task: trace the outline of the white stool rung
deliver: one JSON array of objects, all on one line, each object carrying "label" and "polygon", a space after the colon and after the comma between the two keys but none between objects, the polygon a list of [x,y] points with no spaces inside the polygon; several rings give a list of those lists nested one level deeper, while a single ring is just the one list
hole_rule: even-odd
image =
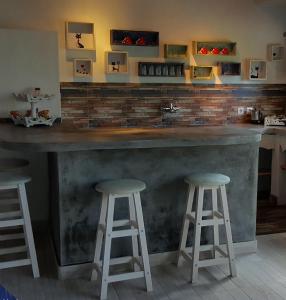
[{"label": "white stool rung", "polygon": [[[224,221],[223,214],[218,211],[203,211],[202,214],[203,217],[212,217],[212,219],[206,219],[201,221],[201,226],[212,226],[216,224],[221,225],[225,224],[224,223]],[[191,212],[191,213],[186,215],[186,216],[189,220],[191,222],[194,224],[195,224],[196,216],[196,212]]]},{"label": "white stool rung", "polygon": [[125,220],[115,220],[113,223],[113,227],[117,228],[116,227],[130,226],[130,220],[126,219],[127,220],[123,219]]},{"label": "white stool rung", "polygon": [[22,214],[20,210],[16,210],[18,211],[9,211],[1,213],[0,214],[0,220],[8,219],[8,220],[12,218],[21,217],[22,217]]},{"label": "white stool rung", "polygon": [[24,220],[22,219],[14,219],[16,220],[12,220],[0,221],[0,228],[8,227],[12,227],[17,226],[24,225]]},{"label": "white stool rung", "polygon": [[138,226],[137,222],[132,221],[132,220],[127,219],[125,220],[117,220],[113,222],[113,226],[114,228],[118,227],[129,226],[135,226],[133,227],[138,228]]},{"label": "white stool rung", "polygon": [[22,266],[31,265],[31,259],[21,259],[23,260],[18,260],[3,262],[0,263],[0,269],[4,269],[14,267]]},{"label": "white stool rung", "polygon": [[216,265],[227,264],[229,263],[229,259],[227,258],[217,258],[213,259],[207,259],[199,261],[198,262],[198,266],[201,267],[215,266]]},{"label": "white stool rung", "polygon": [[[123,264],[127,264],[132,262],[136,263],[139,267],[143,269],[143,266],[139,258],[131,256],[124,256],[126,257],[122,257],[114,258],[110,259],[110,263],[109,265],[111,266]],[[102,261],[98,262],[100,263],[94,263],[92,264],[92,268],[99,268],[99,270],[102,266]]]},{"label": "white stool rung", "polygon": [[108,276],[107,280],[109,284],[110,283],[116,282],[120,281],[124,281],[127,280],[140,278],[144,277],[144,271],[140,271],[138,272],[132,272],[126,273],[115,275]]},{"label": "white stool rung", "polygon": [[201,222],[201,226],[205,227],[206,226],[214,226],[215,224],[222,225],[224,224],[224,220],[220,219],[217,219],[213,218],[215,219],[211,219],[203,220]]},{"label": "white stool rung", "polygon": [[18,253],[26,252],[27,251],[27,247],[26,245],[24,246],[19,246],[15,247],[5,248],[0,249],[0,255],[4,255]]},{"label": "white stool rung", "polygon": [[12,240],[16,240],[24,238],[24,234],[22,233],[15,233],[13,234],[8,234],[0,235],[0,241]]},{"label": "white stool rung", "polygon": [[139,233],[138,229],[128,229],[126,230],[120,230],[111,232],[111,238],[115,238],[131,236],[138,235]]},{"label": "white stool rung", "polygon": [[[213,250],[214,246],[215,245],[209,244],[205,245],[200,245],[200,252],[209,251]],[[188,253],[192,253],[193,249],[193,247],[186,247],[185,250]]]},{"label": "white stool rung", "polygon": [[19,199],[15,198],[12,198],[8,199],[1,199],[0,201],[0,205],[10,205],[19,204]]}]

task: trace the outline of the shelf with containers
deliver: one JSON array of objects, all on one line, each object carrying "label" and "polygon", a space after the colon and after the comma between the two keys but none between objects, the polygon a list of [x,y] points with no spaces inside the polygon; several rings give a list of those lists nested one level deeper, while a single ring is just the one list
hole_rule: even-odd
[{"label": "shelf with containers", "polygon": [[241,74],[241,63],[237,62],[219,62],[217,63],[218,69],[218,74],[221,76],[240,76]]},{"label": "shelf with containers", "polygon": [[188,56],[188,45],[174,44],[165,44],[164,47],[164,56],[165,58],[180,59],[186,59]]},{"label": "shelf with containers", "polygon": [[151,31],[144,31],[124,30],[120,30],[112,29],[110,32],[110,44],[113,45],[132,46],[136,46],[140,47],[144,46],[153,47],[158,47],[159,45],[159,32]]},{"label": "shelf with containers", "polygon": [[213,68],[213,66],[191,66],[191,78],[195,80],[209,80],[213,79],[214,75]]},{"label": "shelf with containers", "polygon": [[196,55],[214,55],[231,56],[235,56],[236,54],[236,49],[237,45],[236,42],[220,41],[193,41],[192,46],[193,44],[193,54]]},{"label": "shelf with containers", "polygon": [[139,62],[138,65],[138,76],[146,77],[150,76],[151,77],[184,77],[185,75],[185,65],[184,63],[162,62]]}]

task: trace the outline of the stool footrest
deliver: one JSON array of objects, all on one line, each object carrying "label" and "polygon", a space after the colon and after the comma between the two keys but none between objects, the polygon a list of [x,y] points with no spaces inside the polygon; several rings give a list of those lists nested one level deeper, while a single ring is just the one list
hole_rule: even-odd
[{"label": "stool footrest", "polygon": [[224,264],[228,264],[230,259],[222,257],[224,258],[207,259],[199,261],[198,262],[198,267],[205,267],[219,265]]},{"label": "stool footrest", "polygon": [[0,220],[9,220],[13,218],[20,217],[22,217],[22,214],[20,210],[15,210],[17,211],[9,211],[1,213],[0,214]]},{"label": "stool footrest", "polygon": [[117,282],[119,281],[123,281],[127,280],[140,278],[144,277],[144,272],[142,271],[138,271],[140,272],[132,272],[120,274],[108,276],[107,280],[109,284],[110,283]]},{"label": "stool footrest", "polygon": [[1,199],[0,202],[1,207],[3,204],[3,206],[10,205],[19,204],[19,199],[15,198],[11,198],[9,199]]},{"label": "stool footrest", "polygon": [[23,260],[18,260],[3,262],[0,263],[0,269],[4,269],[14,267],[30,265],[32,264],[31,259],[21,259]]},{"label": "stool footrest", "polygon": [[0,248],[0,255],[4,255],[9,254],[19,253],[26,252],[27,250],[27,246],[19,246],[15,247],[5,248]]},{"label": "stool footrest", "polygon": [[127,220],[117,220],[113,222],[113,227],[117,228],[116,227],[130,226],[130,220],[126,219]]},{"label": "stool footrest", "polygon": [[[202,216],[205,217],[211,217],[213,218],[203,220],[200,222],[201,226],[212,226],[215,224],[222,225],[225,223],[223,218],[223,214],[218,211],[203,211]],[[191,212],[191,213],[186,215],[186,216],[190,221],[191,223],[195,224],[196,222],[196,212]]]},{"label": "stool footrest", "polygon": [[[201,260],[198,261],[198,267],[204,267],[222,264],[225,264],[229,262],[228,256],[221,248],[216,246],[215,249],[217,251],[221,254],[223,255],[223,257],[213,258]],[[189,263],[191,264],[192,262],[192,257],[190,253],[186,251],[187,249],[185,250],[181,250],[181,253],[180,253],[185,260]],[[207,251],[212,249],[206,249],[202,248],[203,250],[200,249],[200,251]],[[212,248],[213,250],[213,245]]]},{"label": "stool footrest", "polygon": [[24,220],[22,219],[15,219],[17,220],[12,220],[0,221],[0,228],[9,227],[19,226],[24,225]]},{"label": "stool footrest", "polygon": [[[111,266],[123,264],[127,264],[133,262],[137,264],[142,270],[143,268],[143,266],[141,262],[139,257],[127,256],[123,257],[114,258],[110,259],[110,261],[109,265]],[[102,267],[102,261],[98,262],[100,263],[93,263],[91,267],[97,269]]]},{"label": "stool footrest", "polygon": [[24,238],[24,234],[22,233],[15,233],[13,234],[8,234],[0,235],[0,241],[13,240],[23,239]]},{"label": "stool footrest", "polygon": [[125,229],[127,230],[123,230],[113,231],[111,234],[111,238],[117,238],[130,236],[134,236],[139,234],[139,233],[138,229]]}]

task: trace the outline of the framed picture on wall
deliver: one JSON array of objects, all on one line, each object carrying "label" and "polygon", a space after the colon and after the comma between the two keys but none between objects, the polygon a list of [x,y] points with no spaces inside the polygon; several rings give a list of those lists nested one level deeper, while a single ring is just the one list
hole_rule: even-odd
[{"label": "framed picture on wall", "polygon": [[76,22],[66,22],[66,48],[72,50],[70,49],[87,50],[95,50],[95,43],[94,28],[94,24],[92,23]]},{"label": "framed picture on wall", "polygon": [[267,78],[267,63],[265,60],[253,59],[249,59],[248,64],[248,79],[251,80],[266,80]]}]

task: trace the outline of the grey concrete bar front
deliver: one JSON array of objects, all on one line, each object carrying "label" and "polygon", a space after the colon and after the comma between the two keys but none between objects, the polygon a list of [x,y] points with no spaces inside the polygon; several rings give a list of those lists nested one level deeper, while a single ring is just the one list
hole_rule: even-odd
[{"label": "grey concrete bar front", "polygon": [[[149,250],[149,254],[176,251],[178,247],[182,218],[186,203],[187,187],[183,178],[191,172],[218,172],[230,176],[231,182],[227,187],[234,243],[255,241],[256,223],[256,205],[258,150],[261,134],[252,130],[226,127],[159,128],[75,129],[65,129],[60,126],[52,128],[32,128],[12,127],[12,125],[0,125],[0,147],[13,150],[49,152],[49,159],[51,191],[51,215],[53,238],[59,265],[64,266],[90,262],[93,256],[95,239],[100,206],[100,195],[93,190],[94,184],[102,180],[120,178],[136,178],[146,182],[147,188],[142,194],[142,202]],[[114,246],[114,256],[126,254],[126,242]],[[118,217],[124,216],[125,200],[123,199],[118,208]],[[211,240],[211,234],[207,230],[202,232],[205,241]]]}]

